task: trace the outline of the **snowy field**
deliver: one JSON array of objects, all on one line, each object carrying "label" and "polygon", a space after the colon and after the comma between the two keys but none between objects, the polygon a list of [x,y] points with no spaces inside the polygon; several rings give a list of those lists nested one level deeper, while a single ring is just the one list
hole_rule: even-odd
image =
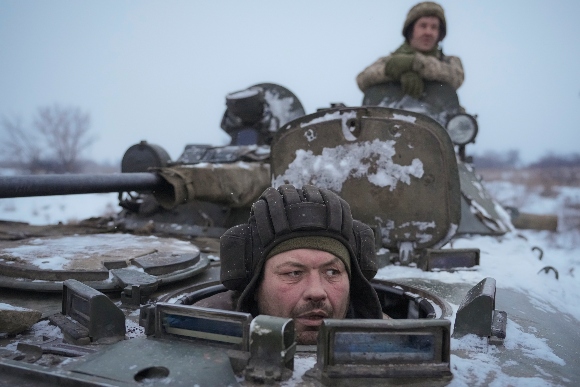
[{"label": "snowy field", "polygon": [[[498,288],[514,290],[528,295],[537,310],[562,313],[580,322],[580,187],[553,187],[551,196],[542,196],[542,191],[502,181],[486,182],[486,187],[501,204],[517,206],[521,211],[538,214],[557,214],[559,219],[559,232],[517,230],[499,238],[477,236],[455,239],[452,244],[454,248],[479,248],[481,252],[481,265],[478,270],[449,273],[431,273],[408,267],[390,266],[381,269],[376,277],[393,280],[400,278],[418,277],[450,283],[468,283],[474,285],[487,276],[496,279]],[[112,215],[121,210],[117,203],[117,194],[94,194],[88,195],[60,196],[38,198],[0,199],[0,220],[8,220],[26,222],[37,225],[73,222],[93,216]],[[454,377],[451,386],[473,385],[473,380],[495,379],[493,385],[533,386],[556,385],[575,385],[575,381],[553,375],[547,377],[538,365],[538,377],[515,377],[504,374],[499,354],[490,350],[476,358],[467,359],[452,355]],[[562,367],[566,367],[565,361],[558,357],[542,337],[526,330],[510,319],[508,314],[507,337],[505,343],[506,349],[520,349],[530,360],[547,361]],[[482,341],[471,336],[460,339],[452,339],[451,345],[453,350],[470,349],[484,345]],[[546,266],[553,266],[560,273],[557,280],[553,273],[540,272]],[[540,247],[544,253],[543,260],[538,260],[538,252],[532,250],[533,245]],[[452,305],[455,312],[459,305]]]},{"label": "snowy field", "polygon": [[[4,198],[0,199],[0,220],[24,222],[34,225],[40,225],[64,223],[74,223],[87,218],[99,216],[111,216],[122,210],[118,205],[118,193],[108,193],[106,194],[94,194],[40,197],[10,198]],[[0,177],[18,175],[18,171],[6,168],[0,168]]]},{"label": "snowy field", "polygon": [[114,193],[108,193],[106,194],[94,194],[40,197],[12,198],[8,198],[0,199],[0,220],[4,220],[25,222],[34,225],[39,225],[65,223],[74,223],[87,218],[99,216],[107,216],[114,215],[122,209],[118,206],[118,194]]}]

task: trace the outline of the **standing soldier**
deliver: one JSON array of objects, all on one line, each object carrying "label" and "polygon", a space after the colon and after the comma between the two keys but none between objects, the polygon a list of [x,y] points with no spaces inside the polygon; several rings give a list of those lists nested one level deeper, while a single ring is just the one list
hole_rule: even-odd
[{"label": "standing soldier", "polygon": [[464,81],[464,71],[459,57],[444,55],[438,44],[446,36],[446,22],[443,8],[435,2],[423,2],[412,7],[408,14],[403,27],[402,33],[406,41],[390,55],[381,58],[361,72],[357,77],[357,84],[364,93],[370,86],[388,82],[400,82],[404,93],[418,99],[424,92],[424,80],[450,84],[456,91]]}]

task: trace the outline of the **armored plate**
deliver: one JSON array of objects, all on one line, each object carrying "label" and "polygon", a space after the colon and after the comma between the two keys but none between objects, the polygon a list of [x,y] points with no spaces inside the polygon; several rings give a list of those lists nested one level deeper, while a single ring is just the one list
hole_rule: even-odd
[{"label": "armored plate", "polygon": [[[13,339],[20,344],[16,351],[16,344],[3,347],[0,339],[0,362],[1,386],[28,385],[41,386],[56,385],[174,386],[191,385],[256,385],[234,370],[234,364],[252,358],[253,354],[246,350],[247,358],[228,347],[208,343],[183,335],[137,335],[113,344],[81,346],[70,345],[53,336],[57,333],[53,330],[48,337],[28,343],[32,332],[25,333],[22,337]],[[580,338],[577,333],[577,321],[574,317],[551,308],[539,308],[538,300],[519,290],[498,287],[495,308],[506,311],[509,321],[504,345],[490,344],[486,338],[478,339],[475,335],[462,339],[452,338],[450,366],[455,380],[454,385],[477,385],[483,382],[487,385],[529,385],[531,381],[538,385],[578,385],[580,361],[578,354]],[[440,319],[450,319],[453,314],[452,305],[461,305],[472,288],[470,283],[449,283],[427,278],[399,278],[395,281],[373,280],[374,285],[383,285],[385,300],[380,296],[383,303],[404,313],[394,319],[397,324],[409,322],[407,326],[430,325]],[[359,373],[357,379],[336,378],[331,385],[397,385],[414,386],[448,385],[448,379],[421,380],[418,363],[410,367],[417,370],[417,378],[393,380],[369,378],[383,362],[366,367],[368,371],[364,378]],[[293,377],[279,385],[313,386],[321,384],[319,380],[313,379],[309,370],[316,370],[321,349],[304,347],[296,349]],[[431,304],[436,314],[425,318],[415,316],[418,304]],[[198,283],[180,291],[191,298],[194,285],[198,293],[217,283],[212,281],[205,284]],[[355,372],[365,368],[364,359],[359,352],[353,363],[344,365]],[[224,329],[223,318],[210,320],[206,327]],[[161,315],[153,312],[158,328],[165,329]],[[360,327],[367,330],[372,320],[350,320],[361,322]],[[31,351],[36,345],[40,351],[35,360]],[[150,305],[144,305],[145,310],[156,310]],[[174,295],[163,295],[159,302]],[[177,302],[175,306],[182,308],[187,305]],[[273,360],[263,368],[276,365]],[[324,352],[334,348],[322,346]],[[171,304],[167,310],[178,310]]]},{"label": "armored plate", "polygon": [[235,376],[230,365],[230,361],[225,352],[208,346],[194,346],[178,341],[165,341],[139,338],[122,342],[88,358],[86,362],[72,367],[72,374],[89,375],[109,381],[114,385],[118,384],[127,385],[162,385],[179,386],[206,385],[225,386],[238,384]]},{"label": "armored plate", "polygon": [[261,83],[253,86],[250,88],[259,88],[263,90],[265,99],[269,106],[272,114],[278,121],[278,127],[281,127],[290,121],[305,115],[305,111],[301,103],[294,93],[282,86],[272,83]]},{"label": "armored plate", "polygon": [[121,172],[125,173],[138,172],[147,172],[149,168],[154,167],[158,168],[167,166],[171,159],[167,151],[160,146],[155,144],[150,144],[145,141],[141,141],[141,142],[130,147],[125,153],[121,162]]},{"label": "armored plate", "polygon": [[438,121],[441,125],[445,126],[449,117],[461,112],[458,98],[455,90],[449,84],[430,81],[425,81],[425,91],[421,99],[417,99],[405,94],[402,90],[400,83],[390,82],[374,85],[368,88],[365,93],[362,104],[364,106],[375,106],[395,108],[424,114]]},{"label": "armored plate", "polygon": [[251,145],[241,146],[220,146],[198,145],[186,145],[182,155],[172,165],[207,163],[233,163],[239,161],[262,161],[269,159],[270,149],[266,146]]},{"label": "armored plate", "polygon": [[[377,106],[401,109],[423,114],[435,120],[445,127],[450,117],[462,111],[456,91],[449,84],[426,81],[425,86],[425,91],[421,99],[416,99],[403,93],[400,83],[390,82],[374,85],[366,90],[363,100],[363,106]],[[509,230],[509,217],[493,200],[482,184],[480,179],[469,165],[459,161],[458,166],[461,190],[461,217],[458,233],[465,234],[478,234],[501,235]]]},{"label": "armored plate", "polygon": [[35,238],[18,241],[4,242],[0,248],[0,286],[4,287],[40,291],[62,291],[62,281],[69,279],[76,279],[102,291],[118,291],[129,285],[139,285],[147,287],[155,287],[162,283],[167,283],[190,277],[206,269],[209,264],[208,258],[202,258],[199,249],[191,243],[170,238],[160,238],[152,236],[138,236],[127,234],[93,234]]},{"label": "armored plate", "polygon": [[227,108],[222,118],[221,128],[232,137],[231,145],[239,146],[255,144],[262,145],[269,145],[274,134],[280,127],[288,122],[306,114],[298,98],[289,90],[282,86],[271,83],[260,83],[245,89],[226,95],[226,104]]},{"label": "armored plate", "polygon": [[509,214],[498,204],[493,199],[485,189],[480,177],[476,175],[473,169],[469,164],[459,163],[458,167],[462,194],[462,210],[458,233],[463,234],[467,234],[471,233],[478,234],[502,235],[509,231],[510,225]]},{"label": "armored plate", "polygon": [[384,247],[395,248],[402,242],[412,242],[417,249],[442,246],[455,234],[460,220],[460,189],[456,159],[452,143],[444,128],[432,119],[420,114],[394,109],[375,107],[362,108],[340,108],[321,111],[293,121],[281,128],[272,144],[272,161],[273,187],[288,183],[298,186],[312,184],[335,191],[350,204],[354,217],[380,230]]}]

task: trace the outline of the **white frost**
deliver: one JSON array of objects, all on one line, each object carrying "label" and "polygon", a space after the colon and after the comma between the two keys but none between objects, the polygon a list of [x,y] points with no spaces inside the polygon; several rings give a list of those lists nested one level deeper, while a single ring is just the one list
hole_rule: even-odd
[{"label": "white frost", "polygon": [[346,123],[350,119],[356,118],[356,111],[336,111],[334,112],[325,114],[324,116],[316,118],[308,122],[303,123],[302,122],[300,126],[301,128],[319,123],[328,121],[333,120],[341,120],[341,125],[344,138],[348,141],[355,141],[356,137],[351,133],[351,130]]},{"label": "white frost", "polygon": [[[411,165],[405,166],[393,163],[393,158],[395,154],[394,141],[390,140],[386,141],[375,140],[366,142],[343,145],[332,148],[324,148],[321,155],[314,155],[311,151],[297,150],[295,159],[284,173],[273,180],[272,185],[277,187],[288,182],[296,186],[302,186],[306,184],[312,184],[335,191],[340,192],[345,181],[350,178],[361,178],[366,176],[369,182],[380,187],[388,187],[393,191],[399,182],[411,184],[411,176],[419,178],[423,176],[423,163],[418,159],[412,160]],[[370,171],[372,165],[376,166],[376,170]]]},{"label": "white frost", "polygon": [[280,127],[290,121],[296,118],[296,113],[292,111],[292,106],[294,102],[294,98],[290,97],[280,98],[279,94],[268,90],[265,93],[265,98],[270,107],[273,114],[278,118]]},{"label": "white frost", "polygon": [[265,335],[271,333],[272,331],[271,329],[265,328],[262,327],[255,322],[255,320],[252,320],[250,327],[250,332],[259,335]]},{"label": "white frost", "polygon": [[259,91],[255,89],[247,89],[228,94],[227,97],[231,98],[232,99],[241,99],[246,98],[252,96],[254,96],[259,93]]},{"label": "white frost", "polygon": [[520,351],[526,357],[533,359],[551,362],[561,366],[565,366],[565,362],[553,353],[544,340],[529,333],[525,333],[519,325],[508,318],[506,338],[504,342],[505,349],[501,349],[487,343],[487,338],[481,338],[475,335],[467,335],[459,339],[451,338],[451,351],[459,351],[464,355],[451,354],[451,365],[454,379],[448,386],[487,385],[485,381],[492,377],[493,383],[488,385],[504,386],[546,386],[553,385],[543,378],[552,376],[536,365],[535,368],[539,375],[533,377],[515,376],[506,374],[504,370],[510,367],[518,367],[517,360],[504,363],[500,360],[501,352],[505,350],[513,351]]},{"label": "white frost", "polygon": [[50,337],[63,338],[64,336],[60,328],[56,326],[51,324],[48,320],[41,320],[35,324],[30,328],[33,333],[35,337],[44,337],[42,336]]},{"label": "white frost", "polygon": [[393,119],[395,119],[405,121],[411,123],[415,123],[416,121],[416,117],[412,116],[405,115],[401,114],[395,114],[397,113],[393,114]]},{"label": "white frost", "polygon": [[126,337],[130,339],[133,338],[142,337],[146,337],[145,333],[145,329],[137,323],[129,319],[125,319],[126,333]]},{"label": "white frost", "polygon": [[[436,227],[435,222],[423,222],[417,221],[405,222],[397,226],[393,220],[384,221],[379,217],[374,217],[381,230],[382,240],[387,245],[391,243],[390,235],[392,234],[393,230],[406,231],[403,235],[408,240],[413,240],[423,244],[433,240],[433,235],[426,232],[419,232],[422,231],[426,231],[432,228],[434,232]],[[408,232],[413,231],[414,233]]]},{"label": "white frost", "polygon": [[9,304],[3,303],[0,302],[0,310],[5,310],[24,311],[29,311],[30,309],[14,306]]},{"label": "white frost", "polygon": [[317,134],[316,133],[313,129],[309,129],[304,132],[304,136],[306,137],[307,141],[311,142],[317,138]]},{"label": "white frost", "polygon": [[242,169],[250,170],[252,167],[251,165],[246,162],[240,161],[238,162],[236,162],[235,165],[236,165]]},{"label": "white frost", "polygon": [[59,222],[66,223],[73,223],[80,220],[98,216],[110,216],[118,213],[121,209],[118,205],[118,193],[110,193],[108,194],[70,195],[49,196],[41,198],[35,197],[13,198],[0,199],[0,212],[2,220],[15,221],[23,221],[35,225],[55,224]]},{"label": "white frost", "polygon": [[[136,255],[151,253],[156,247],[162,245],[160,239],[154,236],[137,236],[129,234],[95,234],[93,235],[76,235],[57,238],[35,239],[26,244],[15,247],[0,248],[0,254],[8,254],[21,260],[45,270],[60,270],[67,269],[68,265],[83,258],[88,258],[98,255],[105,257],[110,256],[115,256],[115,251],[120,250],[127,252],[132,252]],[[175,239],[164,239],[164,243],[169,243],[168,248],[173,254],[186,253],[194,253],[199,250],[189,242]]]},{"label": "white frost", "polygon": [[315,366],[316,362],[316,353],[296,353],[294,361],[294,369],[292,377],[289,379],[280,383],[280,387],[293,386],[299,385],[302,382],[304,382],[302,378],[304,374]]}]

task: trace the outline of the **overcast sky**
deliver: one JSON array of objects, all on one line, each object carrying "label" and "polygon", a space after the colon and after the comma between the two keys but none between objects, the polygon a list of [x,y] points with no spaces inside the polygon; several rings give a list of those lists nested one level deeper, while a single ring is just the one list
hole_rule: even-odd
[{"label": "overcast sky", "polygon": [[[309,114],[336,101],[355,107],[362,102],[362,94],[356,86],[355,77],[367,65],[397,48],[404,41],[400,31],[407,12],[417,1],[344,1],[340,0],[246,1],[128,1],[0,0],[0,116],[19,116],[28,122],[38,107],[57,103],[63,106],[78,106],[91,114],[93,132],[98,138],[90,150],[90,158],[118,162],[127,148],[143,139],[164,147],[173,159],[177,158],[187,143],[226,144],[230,138],[218,127],[225,108],[225,94],[264,82],[278,83],[292,90],[300,99]],[[518,149],[524,162],[533,161],[549,152],[569,154],[580,151],[580,15],[580,0],[546,0],[449,0],[440,2],[446,11],[448,33],[443,45],[444,53],[461,56],[467,77],[458,95],[468,112],[478,115],[480,131],[477,141],[467,151],[505,150]]]}]

